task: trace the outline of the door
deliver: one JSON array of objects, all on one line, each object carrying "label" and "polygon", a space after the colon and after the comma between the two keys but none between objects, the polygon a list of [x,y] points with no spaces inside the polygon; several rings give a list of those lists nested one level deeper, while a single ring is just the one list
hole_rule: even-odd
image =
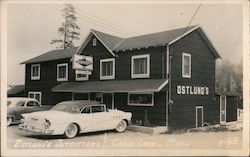
[{"label": "door", "polygon": [[220,122],[221,124],[226,123],[226,96],[221,96],[220,99]]},{"label": "door", "polygon": [[107,105],[105,106],[109,109],[114,109],[113,94],[114,93],[103,93],[103,102],[101,102]]},{"label": "door", "polygon": [[114,129],[110,127],[109,123],[112,122],[113,115],[108,112],[107,113],[104,105],[93,105],[93,106],[86,108],[84,108],[81,114],[82,124],[83,128],[83,132],[88,132],[99,131],[112,129]]},{"label": "door", "polygon": [[196,106],[196,128],[204,126],[203,125],[203,106]]}]

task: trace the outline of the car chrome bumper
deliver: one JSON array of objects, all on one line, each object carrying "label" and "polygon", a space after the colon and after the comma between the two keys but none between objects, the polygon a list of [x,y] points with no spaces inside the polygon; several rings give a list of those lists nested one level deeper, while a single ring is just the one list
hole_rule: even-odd
[{"label": "car chrome bumper", "polygon": [[38,128],[35,126],[29,125],[19,124],[19,129],[27,131],[36,133],[40,134],[51,135],[53,134],[54,130],[42,129]]}]

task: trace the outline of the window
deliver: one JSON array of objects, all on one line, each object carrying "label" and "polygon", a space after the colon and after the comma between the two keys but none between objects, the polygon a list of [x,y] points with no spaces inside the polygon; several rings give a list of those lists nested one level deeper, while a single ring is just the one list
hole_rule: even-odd
[{"label": "window", "polygon": [[93,46],[96,46],[97,44],[97,39],[95,38],[93,38]]},{"label": "window", "polygon": [[131,67],[131,77],[134,78],[148,78],[150,75],[150,67],[149,69],[150,65],[149,66],[150,62],[150,55],[148,54],[144,55],[142,55],[132,56],[131,61],[132,66]]},{"label": "window", "polygon": [[115,77],[115,60],[114,58],[111,58],[107,59],[101,59],[100,62],[100,79],[103,80],[110,79],[114,79]]},{"label": "window", "polygon": [[35,98],[41,105],[41,97],[42,93],[40,92],[29,92],[28,95],[29,98]]},{"label": "window", "polygon": [[187,78],[191,78],[191,54],[186,53],[182,53],[182,77]]},{"label": "window", "polygon": [[16,103],[16,107],[23,107],[25,105],[25,101],[19,101]]},{"label": "window", "polygon": [[97,101],[102,102],[103,100],[102,101],[103,97],[103,94],[101,93],[96,93],[95,97],[95,101]]},{"label": "window", "polygon": [[87,74],[79,73],[76,71],[75,72],[75,80],[77,81],[81,81],[88,80],[88,75]]},{"label": "window", "polygon": [[92,112],[93,113],[104,112],[105,110],[104,106],[91,106]]},{"label": "window", "polygon": [[57,81],[68,81],[68,64],[66,63],[62,63],[64,64],[58,64],[57,67]]},{"label": "window", "polygon": [[29,101],[26,106],[33,107],[39,107],[40,105],[35,101]]},{"label": "window", "polygon": [[88,106],[84,108],[81,113],[87,114],[91,113],[90,106]]},{"label": "window", "polygon": [[134,94],[133,92],[133,94],[129,93],[128,96],[128,105],[132,105],[145,106],[154,106],[154,100],[153,100],[154,98],[152,93],[148,94],[142,93],[138,93]]},{"label": "window", "polygon": [[35,64],[31,65],[31,80],[39,80],[40,78],[40,64]]}]

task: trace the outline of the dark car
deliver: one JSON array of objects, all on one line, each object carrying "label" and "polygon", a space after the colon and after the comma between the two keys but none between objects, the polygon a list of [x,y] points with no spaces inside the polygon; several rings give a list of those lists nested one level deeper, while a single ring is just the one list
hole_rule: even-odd
[{"label": "dark car", "polygon": [[29,113],[37,111],[49,110],[52,107],[48,106],[42,106],[37,100],[33,98],[15,97],[16,98],[12,97],[14,98],[7,98],[7,126],[9,126],[12,124],[16,124],[20,123],[21,114],[25,113]]}]

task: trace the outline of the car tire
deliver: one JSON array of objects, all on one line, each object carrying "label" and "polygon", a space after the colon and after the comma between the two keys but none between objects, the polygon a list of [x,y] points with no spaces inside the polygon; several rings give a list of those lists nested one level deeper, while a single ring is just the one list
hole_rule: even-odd
[{"label": "car tire", "polygon": [[124,132],[126,130],[127,126],[127,122],[124,120],[120,121],[120,122],[117,126],[115,130],[120,133]]},{"label": "car tire", "polygon": [[13,120],[12,117],[7,117],[7,126],[10,126],[11,125]]},{"label": "car tire", "polygon": [[68,125],[64,133],[64,137],[67,138],[73,138],[77,135],[79,130],[78,131],[78,126],[76,124],[72,123]]}]

